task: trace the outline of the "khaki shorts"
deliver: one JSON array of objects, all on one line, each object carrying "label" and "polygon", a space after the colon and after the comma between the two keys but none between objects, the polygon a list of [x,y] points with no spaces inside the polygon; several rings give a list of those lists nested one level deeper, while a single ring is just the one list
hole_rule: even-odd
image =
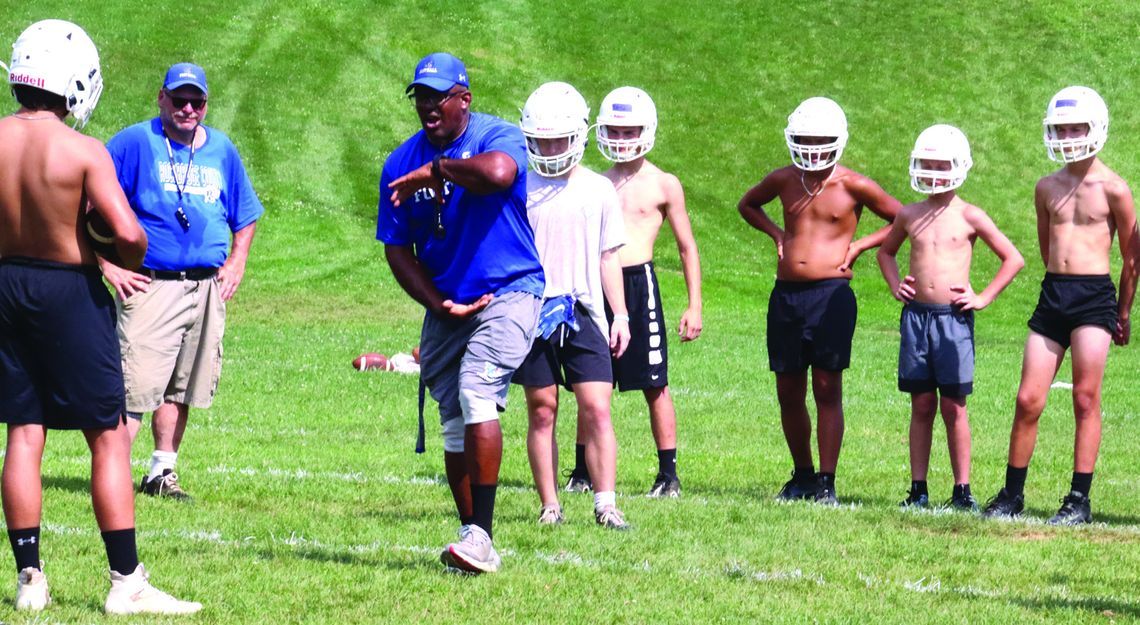
[{"label": "khaki shorts", "polygon": [[125,300],[117,300],[118,316],[118,331],[121,347],[127,411],[135,413],[152,412],[165,402],[179,403],[198,408],[207,408],[211,405],[220,377],[225,316],[225,305],[221,298],[219,286],[214,278],[200,280],[152,280],[148,292],[135,294]]}]

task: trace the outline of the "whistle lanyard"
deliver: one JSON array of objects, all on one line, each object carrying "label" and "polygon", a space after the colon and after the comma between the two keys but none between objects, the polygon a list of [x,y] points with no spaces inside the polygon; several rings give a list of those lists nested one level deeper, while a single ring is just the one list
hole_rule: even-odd
[{"label": "whistle lanyard", "polygon": [[171,176],[178,195],[178,206],[175,212],[175,216],[184,231],[188,231],[190,227],[190,223],[183,207],[183,201],[184,191],[188,186],[193,160],[195,153],[195,140],[198,127],[196,125],[191,139],[190,146],[190,153],[188,161],[186,165],[186,172],[183,180],[181,184],[179,183],[176,172],[173,151],[169,138],[163,128],[163,134],[171,170]]}]

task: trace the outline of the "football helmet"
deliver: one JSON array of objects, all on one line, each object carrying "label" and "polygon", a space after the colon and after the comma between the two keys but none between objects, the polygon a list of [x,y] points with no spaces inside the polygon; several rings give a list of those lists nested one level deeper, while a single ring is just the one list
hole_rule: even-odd
[{"label": "football helmet", "polygon": [[[552,177],[561,175],[569,171],[582,160],[587,143],[589,108],[581,94],[572,86],[564,82],[548,82],[536,89],[527,100],[522,111],[520,127],[526,139],[529,163],[536,172],[543,176]],[[556,155],[543,155],[540,149],[538,139],[558,139],[567,138],[566,150]]]},{"label": "football helmet", "polygon": [[[1101,150],[1107,138],[1109,120],[1107,108],[1102,98],[1092,89],[1081,86],[1071,86],[1061,90],[1050,100],[1043,123],[1044,127],[1044,141],[1049,158],[1054,161],[1068,163],[1080,161],[1093,156]],[[1056,126],[1061,124],[1088,124],[1089,130],[1085,137],[1060,138]]]},{"label": "football helmet", "polygon": [[[636,87],[624,86],[611,91],[603,100],[597,119],[595,134],[599,149],[605,158],[613,162],[627,162],[646,155],[654,145],[657,122],[657,113],[654,102],[647,93]],[[641,133],[637,138],[623,139],[610,136],[610,126],[621,127],[641,127]]]},{"label": "football helmet", "polygon": [[[918,137],[911,155],[909,171],[912,189],[920,193],[933,194],[954,190],[962,185],[972,164],[969,144],[965,135],[956,127],[944,124],[937,124],[926,129]],[[945,169],[927,169],[922,166],[923,160],[948,162],[949,167]]]},{"label": "football helmet", "polygon": [[[835,165],[839,160],[848,139],[847,121],[844,113],[837,103],[827,97],[812,97],[801,103],[789,116],[785,136],[793,164],[802,170],[811,171],[824,170]],[[831,139],[827,142],[819,144],[803,141],[809,137]]]},{"label": "football helmet", "polygon": [[62,96],[77,128],[82,128],[88,121],[102,93],[103,85],[98,52],[94,44],[82,28],[68,21],[52,19],[35,22],[22,33],[13,46],[13,54],[8,76],[10,85],[26,85]]}]

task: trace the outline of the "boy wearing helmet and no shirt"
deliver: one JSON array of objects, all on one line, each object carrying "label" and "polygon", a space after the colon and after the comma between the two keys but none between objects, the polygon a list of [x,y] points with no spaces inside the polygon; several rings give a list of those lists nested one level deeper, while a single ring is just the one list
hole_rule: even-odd
[{"label": "boy wearing helmet and no shirt", "polygon": [[[1024,510],[1024,485],[1048,391],[1067,351],[1072,350],[1073,404],[1076,423],[1074,461],[1071,487],[1049,524],[1074,525],[1092,521],[1089,493],[1101,438],[1101,388],[1110,342],[1126,346],[1130,337],[1130,312],[1136,289],[1137,238],[1134,202],[1128,184],[1095,156],[1107,140],[1108,111],[1100,95],[1087,87],[1067,87],[1051,98],[1044,121],[1044,140],[1050,159],[1065,163],[1063,168],[1039,180],[1034,193],[1041,257],[1046,270],[1037,307],[1030,319],[1010,444],[1005,487],[985,507],[985,517],[1015,517]],[[1109,275],[1111,243],[1117,233],[1122,260],[1119,298]]]},{"label": "boy wearing helmet and no shirt", "polygon": [[98,51],[83,29],[63,20],[43,20],[28,27],[15,43],[8,79],[20,110],[0,120],[0,160],[6,171],[0,178],[0,398],[0,422],[7,424],[2,493],[6,525],[18,572],[15,605],[18,610],[42,611],[51,600],[39,557],[42,509],[41,465],[48,430],[82,430],[91,453],[91,485],[93,508],[109,561],[111,588],[103,607],[108,614],[191,613],[202,609],[200,603],[180,601],[153,587],[137,554],[129,436],[125,420],[124,392],[113,302],[101,281],[92,241],[81,235],[85,220],[100,217],[110,232],[99,232],[87,221],[87,230],[112,240],[100,250],[127,266],[138,267],[146,253],[147,239],[118,184],[112,159],[102,144],[62,124],[69,115],[80,129],[93,113],[103,87]]},{"label": "boy wearing helmet and no shirt", "polygon": [[615,491],[617,447],[611,420],[612,371],[611,356],[620,358],[629,342],[629,318],[621,304],[612,323],[606,323],[602,299],[624,303],[618,250],[624,243],[624,230],[618,197],[606,179],[580,165],[588,138],[588,105],[576,89],[565,82],[549,82],[532,92],[523,109],[520,127],[526,139],[529,162],[536,175],[527,177],[527,214],[546,279],[544,300],[532,349],[511,380],[525,388],[529,421],[527,441],[529,460],[541,501],[540,524],[562,523],[563,516],[557,495],[557,446],[554,433],[558,409],[558,385],[564,385],[574,392],[578,406],[578,429],[586,446],[586,462],[594,479],[596,523],[615,530],[628,527],[616,503]]},{"label": "boy wearing helmet and no shirt", "polygon": [[[920,133],[910,159],[911,187],[928,198],[902,208],[878,252],[878,263],[894,297],[905,304],[900,322],[899,390],[911,394],[910,453],[911,489],[902,507],[928,507],[927,477],[935,416],[939,408],[946,425],[954,482],[950,507],[973,512],[977,507],[969,486],[971,440],[966,408],[966,396],[972,392],[974,364],[974,311],[987,307],[1024,266],[1024,259],[983,210],[961,200],[954,191],[962,185],[972,164],[969,144],[964,134],[953,126],[938,124]],[[1001,260],[1001,266],[990,283],[976,294],[969,282],[973,245],[979,237]],[[899,248],[907,238],[911,242],[908,275],[901,278],[896,258]]]},{"label": "boy wearing helmet and no shirt", "polygon": [[[683,189],[677,177],[663,171],[645,158],[654,145],[657,115],[653,101],[643,90],[633,87],[619,87],[605,97],[597,118],[596,137],[600,152],[614,165],[603,174],[618,191],[628,241],[620,250],[626,307],[630,317],[631,332],[630,348],[622,358],[614,361],[615,382],[621,391],[641,390],[649,407],[650,421],[658,456],[658,471],[648,497],[679,497],[681,485],[676,468],[677,439],[675,408],[668,387],[668,356],[665,321],[653,259],[654,243],[664,221],[668,220],[677,243],[687,290],[689,304],[679,321],[678,332],[682,342],[695,340],[702,331],[701,278],[698,251],[686,210]],[[607,301],[607,316],[613,317],[613,311]]]},{"label": "boy wearing helmet and no shirt", "polygon": [[[779,492],[778,499],[812,499],[822,504],[836,505],[835,474],[843,435],[842,372],[849,366],[851,345],[856,319],[856,301],[849,284],[852,265],[862,252],[880,245],[890,228],[890,224],[865,237],[853,240],[864,206],[889,222],[893,220],[901,204],[868,178],[837,164],[848,138],[846,119],[840,107],[830,99],[815,96],[801,103],[790,116],[785,136],[794,164],[773,171],[745,194],[737,206],[744,220],[773,239],[778,257],[777,280],[769,301],[766,335],[770,367],[775,374],[782,426],[795,465],[792,477]],[[819,474],[815,472],[811,449],[811,421],[805,404],[808,366],[812,368],[812,389],[818,413]],[[784,229],[775,224],[762,207],[778,197],[783,205]]]}]

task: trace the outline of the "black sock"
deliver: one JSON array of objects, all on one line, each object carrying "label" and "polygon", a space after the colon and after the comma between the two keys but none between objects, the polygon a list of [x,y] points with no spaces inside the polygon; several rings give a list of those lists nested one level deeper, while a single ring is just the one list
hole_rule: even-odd
[{"label": "black sock", "polygon": [[1007,465],[1005,490],[1009,495],[1014,497],[1023,495],[1025,482],[1027,476],[1028,466],[1020,468],[1014,467],[1011,465]]},{"label": "black sock", "polygon": [[964,484],[956,484],[953,488],[953,498],[966,498],[972,496],[970,486],[967,482]]},{"label": "black sock", "polygon": [[474,523],[475,519],[474,514],[470,516],[460,516],[460,521],[461,525],[469,525]]},{"label": "black sock", "polygon": [[493,538],[492,529],[492,525],[497,485],[473,485],[471,486],[473,505],[473,513],[472,523],[480,527],[486,531],[489,537]]},{"label": "black sock", "polygon": [[926,480],[912,480],[910,489],[910,493],[914,496],[928,495],[928,488]]},{"label": "black sock", "polygon": [[805,467],[794,467],[793,478],[797,483],[802,484],[813,482],[817,479],[814,466],[809,464]]},{"label": "black sock", "polygon": [[132,574],[139,565],[136,542],[136,535],[134,527],[127,529],[101,532],[108,558],[110,569],[124,576]]},{"label": "black sock", "polygon": [[14,530],[9,529],[8,534],[16,562],[17,572],[29,567],[40,570],[40,558],[39,554],[40,538],[40,526],[30,528]]},{"label": "black sock", "polygon": [[1080,473],[1074,472],[1072,476],[1071,486],[1071,490],[1079,493],[1083,496],[1087,498],[1091,489],[1091,484],[1093,477],[1093,473]]},{"label": "black sock", "polygon": [[676,471],[676,448],[664,450],[659,449],[657,452],[659,464],[659,473],[665,476],[675,478],[677,474]]},{"label": "black sock", "polygon": [[583,479],[589,479],[589,473],[586,461],[586,446],[580,443],[575,445],[575,465],[571,475]]},{"label": "black sock", "polygon": [[821,487],[829,487],[834,489],[835,485],[835,473],[829,473],[820,472],[818,475],[818,482]]}]

